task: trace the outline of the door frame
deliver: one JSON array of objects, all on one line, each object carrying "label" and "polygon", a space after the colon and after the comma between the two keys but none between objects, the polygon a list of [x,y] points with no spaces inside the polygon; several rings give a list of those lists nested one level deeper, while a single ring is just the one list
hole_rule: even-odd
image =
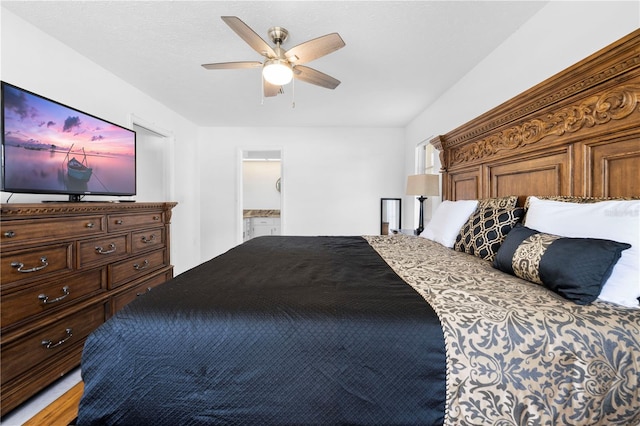
[{"label": "door frame", "polygon": [[239,147],[237,153],[237,184],[236,207],[236,212],[237,224],[236,228],[237,242],[239,244],[243,243],[243,231],[244,225],[243,212],[244,208],[243,203],[243,169],[244,153],[254,151],[280,151],[280,176],[281,181],[280,190],[280,231],[281,235],[285,235],[285,211],[284,211],[286,187],[285,180],[285,169],[284,165],[285,155],[283,147],[247,146],[245,147]]},{"label": "door frame", "polygon": [[167,199],[161,201],[173,201],[175,196],[175,189],[174,172],[175,164],[174,155],[175,137],[172,131],[165,129],[134,114],[130,114],[131,130],[136,126],[141,127],[165,139],[166,145],[163,151],[163,166],[165,173],[163,173],[163,180],[162,184],[165,189]]}]

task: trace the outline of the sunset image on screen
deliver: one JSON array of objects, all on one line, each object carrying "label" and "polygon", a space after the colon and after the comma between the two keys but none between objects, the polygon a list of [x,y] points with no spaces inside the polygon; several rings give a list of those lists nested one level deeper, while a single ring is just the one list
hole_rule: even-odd
[{"label": "sunset image on screen", "polygon": [[12,86],[4,85],[3,102],[5,166],[5,188],[17,191],[31,189],[47,192],[68,191],[81,193],[130,194],[135,193],[135,132]]}]

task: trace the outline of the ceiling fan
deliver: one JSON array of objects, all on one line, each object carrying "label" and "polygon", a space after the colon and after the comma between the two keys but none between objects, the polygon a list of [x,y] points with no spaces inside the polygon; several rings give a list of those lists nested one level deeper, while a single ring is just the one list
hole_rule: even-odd
[{"label": "ceiling fan", "polygon": [[223,69],[262,68],[264,97],[270,97],[282,92],[282,86],[289,83],[293,78],[329,89],[334,89],[339,85],[340,81],[328,75],[309,67],[302,65],[333,52],[345,46],[344,42],[338,33],[332,33],[305,42],[285,51],[281,46],[288,37],[288,31],[282,27],[273,27],[268,30],[269,37],[276,46],[272,47],[239,18],[232,16],[224,16],[220,18],[253,49],[265,58],[264,62],[254,61],[233,62],[202,64],[204,68],[212,70]]}]

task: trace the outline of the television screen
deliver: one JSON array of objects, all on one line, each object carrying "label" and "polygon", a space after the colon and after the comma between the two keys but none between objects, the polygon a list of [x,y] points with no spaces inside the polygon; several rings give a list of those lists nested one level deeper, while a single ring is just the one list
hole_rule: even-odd
[{"label": "television screen", "polygon": [[2,190],[7,192],[45,194],[68,194],[70,200],[77,201],[87,194],[100,195],[128,196],[136,194],[136,132],[9,84],[2,81]]}]

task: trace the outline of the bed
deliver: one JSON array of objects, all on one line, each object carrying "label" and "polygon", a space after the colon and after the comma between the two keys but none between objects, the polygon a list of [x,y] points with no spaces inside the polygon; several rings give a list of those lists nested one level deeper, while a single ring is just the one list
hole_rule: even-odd
[{"label": "bed", "polygon": [[640,423],[640,292],[638,228],[640,185],[640,30],[453,131],[431,141],[441,153],[444,201],[421,236],[259,237],[170,280],[128,305],[87,338],[82,360],[84,388],[77,425],[135,424],[140,425],[262,424],[633,425]]}]

